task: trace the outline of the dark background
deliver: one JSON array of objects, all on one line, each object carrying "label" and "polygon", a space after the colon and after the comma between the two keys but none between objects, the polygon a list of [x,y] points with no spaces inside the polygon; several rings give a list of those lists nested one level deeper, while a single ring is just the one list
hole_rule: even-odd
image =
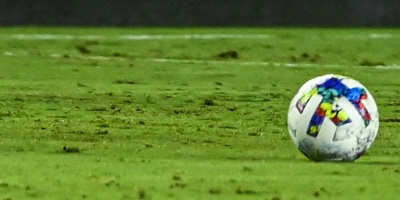
[{"label": "dark background", "polygon": [[282,26],[318,26],[331,27],[335,26],[348,27],[392,27],[400,25],[400,0],[281,0],[0,0],[0,25],[5,26],[30,25],[51,26],[174,26]]}]

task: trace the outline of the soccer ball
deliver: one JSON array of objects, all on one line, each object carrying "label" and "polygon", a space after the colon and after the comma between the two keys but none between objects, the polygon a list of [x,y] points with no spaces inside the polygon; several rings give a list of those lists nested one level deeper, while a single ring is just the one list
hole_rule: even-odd
[{"label": "soccer ball", "polygon": [[359,82],[348,77],[332,74],[328,74],[311,79],[306,82],[298,91],[292,100],[289,107],[287,122],[290,136],[296,146],[305,156],[314,161],[354,161],[365,153],[366,150],[370,148],[377,135],[379,124],[379,116],[377,106],[373,97],[367,89]]}]

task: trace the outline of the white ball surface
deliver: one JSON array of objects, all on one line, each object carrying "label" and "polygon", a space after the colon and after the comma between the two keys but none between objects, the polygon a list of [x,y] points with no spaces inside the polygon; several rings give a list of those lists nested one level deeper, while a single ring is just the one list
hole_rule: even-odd
[{"label": "white ball surface", "polygon": [[365,151],[369,149],[377,136],[379,124],[379,115],[376,103],[370,92],[359,82],[351,78],[343,76],[331,74],[317,77],[306,82],[298,91],[292,100],[289,107],[288,114],[288,120],[289,135],[298,149],[308,158],[315,161],[353,161],[363,155]]}]

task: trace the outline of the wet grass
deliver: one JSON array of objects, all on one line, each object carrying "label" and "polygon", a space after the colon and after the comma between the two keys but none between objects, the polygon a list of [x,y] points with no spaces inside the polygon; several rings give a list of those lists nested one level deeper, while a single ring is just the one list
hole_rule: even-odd
[{"label": "wet grass", "polygon": [[[377,69],[374,63],[390,65],[400,63],[400,57],[397,51],[400,33],[396,30],[316,29],[91,29],[10,28],[2,31],[0,53],[0,160],[0,199],[272,199],[394,199],[400,192],[398,185],[400,175],[399,98],[398,71]],[[379,136],[369,153],[353,163],[317,163],[309,161],[295,149],[287,133],[286,114],[288,104],[297,89],[308,79],[325,73],[336,73],[350,76],[362,82],[373,94],[378,104],[382,120]],[[114,36],[132,34],[218,34],[226,32],[240,34],[266,34],[270,37],[263,39],[153,40],[118,40]],[[111,39],[88,39],[48,40],[14,39],[13,34],[41,33],[81,35],[88,34],[108,35]],[[157,58],[199,60],[216,62],[155,62]],[[296,68],[277,66],[273,62],[296,63]],[[307,64],[324,65],[342,65],[334,68],[320,67],[307,67]],[[393,37],[375,38],[369,36],[390,33]],[[254,61],[272,64],[240,64]]]}]

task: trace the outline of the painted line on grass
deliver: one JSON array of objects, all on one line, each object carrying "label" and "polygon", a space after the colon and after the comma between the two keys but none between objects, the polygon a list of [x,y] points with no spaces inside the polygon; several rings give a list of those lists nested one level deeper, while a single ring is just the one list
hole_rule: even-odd
[{"label": "painted line on grass", "polygon": [[385,33],[387,34],[381,34],[373,33],[369,35],[369,38],[374,39],[387,39],[395,37],[391,34]]},{"label": "painted line on grass", "polygon": [[[128,60],[137,61],[149,62],[162,63],[169,63],[192,64],[198,64],[229,65],[255,66],[274,66],[278,67],[301,68],[315,68],[319,67],[328,68],[334,68],[357,67],[362,67],[360,66],[353,66],[341,65],[327,64],[305,63],[284,63],[274,62],[252,61],[237,61],[209,60],[187,59],[182,59],[160,58],[133,58]],[[99,60],[97,61],[112,60],[125,61],[129,59],[118,57],[96,56],[73,55],[58,54],[54,53],[54,54],[47,55],[52,58],[71,58],[87,60]],[[381,66],[375,66],[370,68],[386,70],[391,69],[400,69],[400,65],[396,64]],[[18,57],[27,56],[29,55],[18,55],[14,53],[10,52],[3,52],[2,55],[5,56],[13,56]]]},{"label": "painted line on grass", "polygon": [[[198,60],[191,60],[171,59],[151,59],[147,61],[166,63],[185,63],[192,64],[222,64],[245,65],[266,66],[288,67],[291,68],[311,68],[315,67],[334,68],[355,67],[363,67],[361,66],[349,66],[343,65],[325,64],[303,63],[285,63],[273,62],[251,61],[220,61]],[[400,65],[394,64],[393,65],[381,66],[375,66],[372,68],[379,69],[400,69]]]},{"label": "painted line on grass", "polygon": [[[227,65],[242,65],[265,66],[273,66],[282,67],[301,68],[320,67],[329,68],[334,68],[353,67],[351,66],[340,65],[326,64],[300,63],[285,63],[273,62],[251,61],[219,61],[207,60],[185,59],[180,59],[160,58],[146,59],[136,58],[132,60],[136,60],[148,62],[167,63],[195,64],[209,64],[222,65],[220,64]],[[123,58],[119,58],[100,56],[73,56],[80,59],[101,60],[113,60],[117,59],[120,60],[127,60]],[[400,65],[395,64],[387,66],[376,66],[372,68],[387,70],[385,69],[400,69]],[[62,57],[62,55],[58,54],[52,54],[51,57]],[[352,66],[355,67],[361,67],[359,66]]]},{"label": "painted line on grass", "polygon": [[340,34],[330,35],[334,37],[339,37],[343,39],[394,39],[399,37],[399,35],[395,35],[388,33],[371,33],[369,34],[349,34],[343,35],[345,34]]},{"label": "painted line on grass", "polygon": [[400,65],[394,64],[390,65],[382,66],[378,65],[380,66],[376,66],[373,68],[380,69],[386,69],[384,70],[389,69],[400,69]]},{"label": "painted line on grass", "polygon": [[[227,65],[225,64],[232,65],[243,65],[264,66],[275,66],[294,67],[317,67],[322,65],[320,65],[307,63],[284,63],[272,62],[252,61],[219,61],[201,60],[187,59],[189,60],[173,59],[168,59],[162,58],[164,59],[150,59],[148,60],[152,62],[165,63],[178,63],[199,64],[222,64]],[[323,67],[332,68],[342,67],[344,66],[336,65],[323,65]]]},{"label": "painted line on grass", "polygon": [[62,34],[64,35],[58,34],[14,34],[12,35],[0,35],[1,38],[15,39],[20,40],[72,40],[76,39],[85,40],[203,40],[226,39],[267,39],[271,37],[269,35],[261,34],[187,34],[175,35],[171,34],[147,35],[146,34],[142,35],[134,35],[136,34],[128,35],[76,35]]},{"label": "painted line on grass", "polygon": [[[221,61],[211,60],[207,60],[185,59],[180,59],[160,58],[133,58],[132,60],[148,62],[165,63],[170,63],[193,64],[202,64],[225,65],[244,65],[251,66],[249,65],[256,66],[275,66],[294,67],[292,68],[298,67],[302,68],[307,67],[317,67],[336,68],[345,67],[340,65],[322,65],[306,63],[283,63],[273,62],[251,61],[227,61],[219,60]],[[74,55],[69,57],[73,58],[93,60],[127,60],[127,59],[119,57],[93,56],[88,56]],[[51,54],[50,57],[57,58],[61,58],[65,56],[59,54]]]}]

